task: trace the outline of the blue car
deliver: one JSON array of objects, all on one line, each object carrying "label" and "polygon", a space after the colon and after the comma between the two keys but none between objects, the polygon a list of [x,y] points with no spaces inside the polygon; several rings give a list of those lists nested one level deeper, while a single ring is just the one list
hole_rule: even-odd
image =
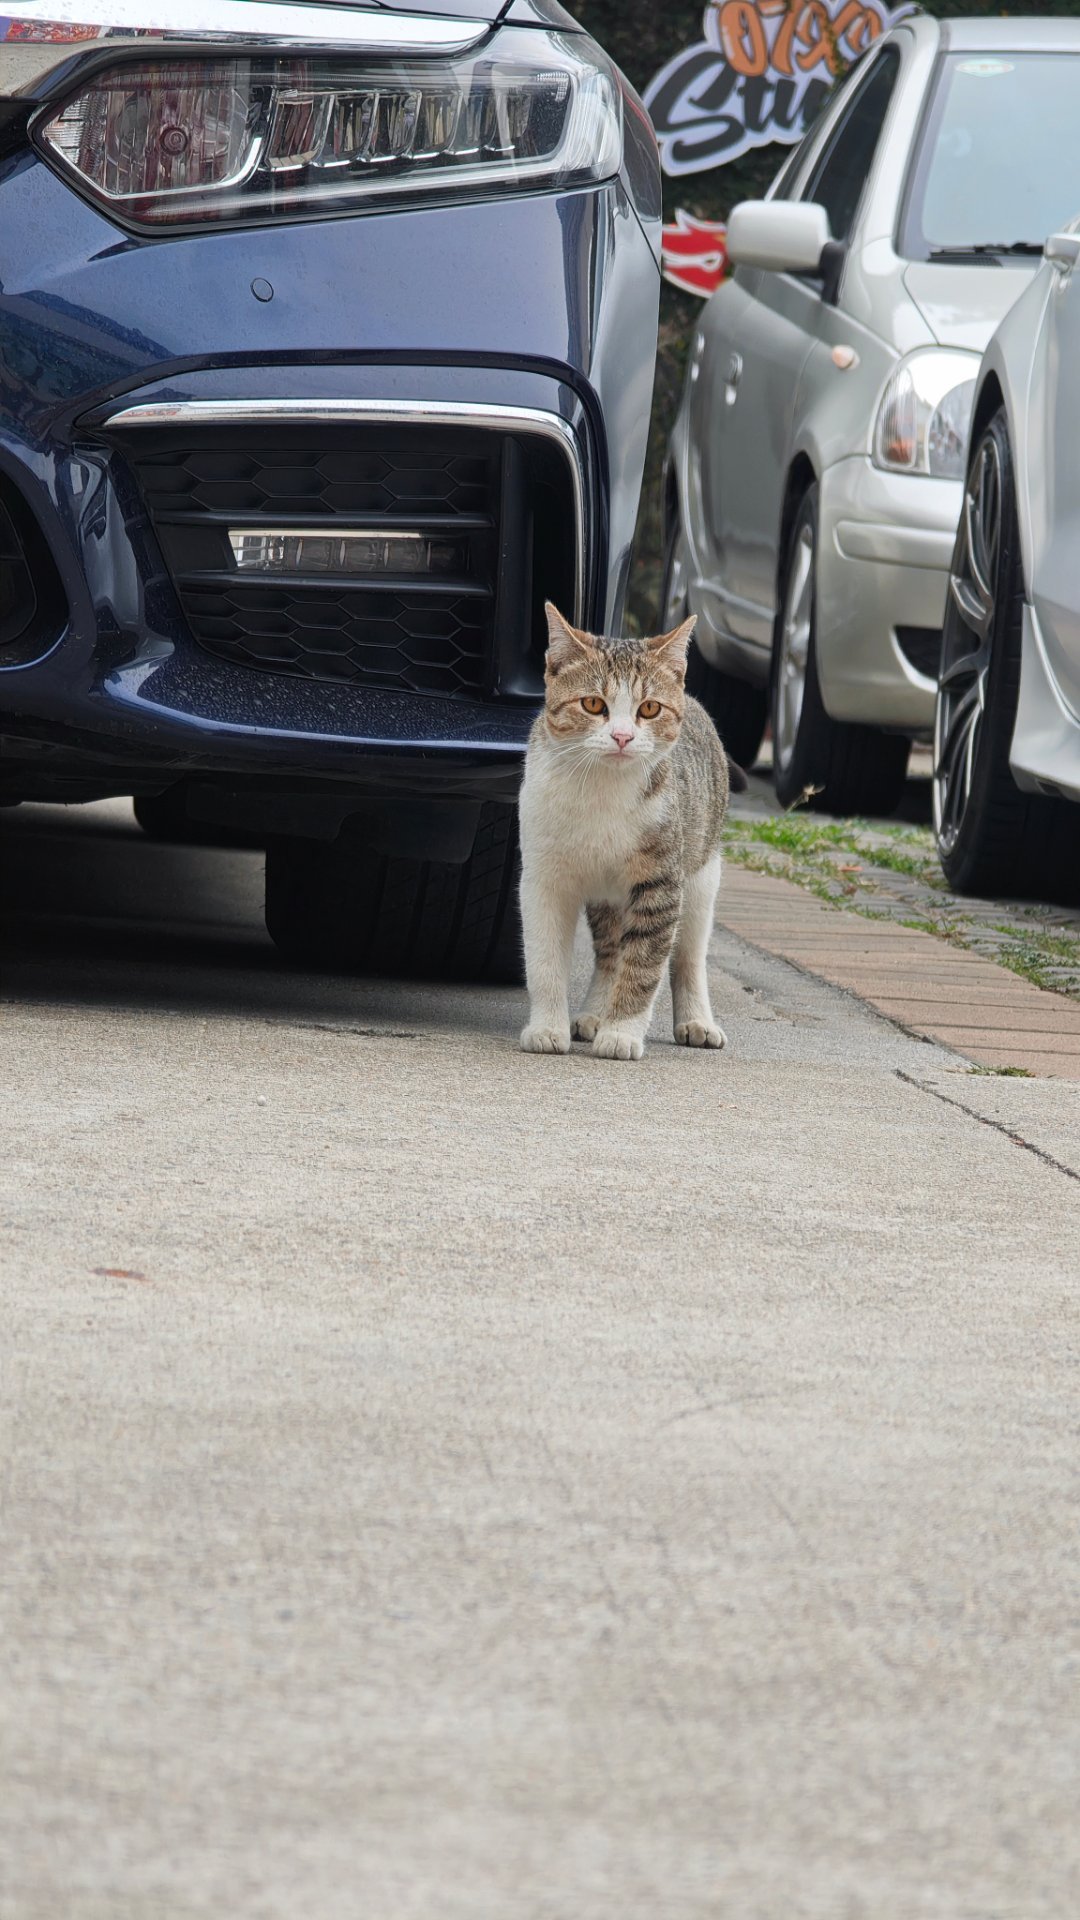
[{"label": "blue car", "polygon": [[131,794],[143,825],[162,836],[249,837],[267,846],[266,925],[282,953],[298,963],[488,979],[517,973],[515,800],[524,746],[542,686],[545,597],[583,626],[612,632],[621,622],[649,423],[659,292],[660,188],[656,147],[644,109],[622,76],[554,0],[400,0],[396,6],[221,0],[18,0],[0,23],[0,800],[76,801]]}]

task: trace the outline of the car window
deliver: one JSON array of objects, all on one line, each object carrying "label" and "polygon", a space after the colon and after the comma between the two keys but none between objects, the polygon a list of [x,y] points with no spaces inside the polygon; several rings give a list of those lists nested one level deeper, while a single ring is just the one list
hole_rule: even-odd
[{"label": "car window", "polygon": [[791,197],[791,193],[801,169],[807,159],[818,129],[815,125],[803,138],[787,157],[782,166],[767,190],[767,199],[783,199]]},{"label": "car window", "polygon": [[863,190],[870,173],[885,119],[900,71],[900,56],[897,48],[886,47],[869,68],[804,187],[800,198],[825,206],[833,239],[846,242],[850,236]]},{"label": "car window", "polygon": [[1076,111],[1080,56],[1062,53],[1026,54],[1012,53],[952,56],[942,63],[934,100],[917,154],[899,248],[909,259],[976,248],[1040,247],[1047,236],[1080,212],[1080,118]]},{"label": "car window", "polygon": [[847,101],[854,99],[856,89],[860,84],[869,64],[869,55],[859,55],[845,79],[824,97],[821,108],[795,147],[790,151],[768,189],[766,197],[770,199],[799,198],[798,183],[800,177],[831,140],[830,125],[836,125],[845,117]]}]

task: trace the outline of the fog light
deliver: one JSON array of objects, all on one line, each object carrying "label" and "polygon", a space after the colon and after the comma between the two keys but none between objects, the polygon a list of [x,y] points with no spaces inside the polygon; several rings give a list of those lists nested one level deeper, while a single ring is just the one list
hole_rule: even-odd
[{"label": "fog light", "polygon": [[272,573],[372,575],[385,574],[463,573],[466,569],[466,556],[463,544],[418,532],[384,532],[360,529],[342,533],[320,530],[264,529],[230,529],[229,540],[238,570]]}]

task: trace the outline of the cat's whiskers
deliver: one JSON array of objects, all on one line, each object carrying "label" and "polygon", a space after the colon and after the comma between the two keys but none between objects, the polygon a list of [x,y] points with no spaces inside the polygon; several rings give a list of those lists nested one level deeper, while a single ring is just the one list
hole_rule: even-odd
[{"label": "cat's whiskers", "polygon": [[580,768],[587,774],[596,763],[598,756],[589,739],[585,738],[561,743],[552,743],[549,748],[553,758],[563,763],[559,770],[572,775]]},{"label": "cat's whiskers", "polygon": [[598,755],[591,749],[583,755],[583,762],[581,772],[575,787],[575,798],[577,802],[584,804],[589,776],[597,763]]}]

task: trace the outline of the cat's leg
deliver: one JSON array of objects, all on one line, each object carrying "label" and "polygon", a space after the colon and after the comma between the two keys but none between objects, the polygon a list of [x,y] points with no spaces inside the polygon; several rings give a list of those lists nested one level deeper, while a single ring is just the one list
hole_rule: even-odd
[{"label": "cat's leg", "polygon": [[593,1053],[604,1058],[641,1059],[655,999],[672,947],[680,912],[680,889],[676,878],[661,874],[643,878],[632,888],[623,914],[615,970],[610,982],[608,997],[593,1044]]},{"label": "cat's leg", "polygon": [[571,1025],[574,1039],[589,1042],[593,1041],[602,1023],[602,1016],[608,1002],[612,983],[617,966],[622,920],[621,910],[610,903],[600,902],[587,904],[586,911],[594,945],[594,971],[582,1011]]},{"label": "cat's leg", "polygon": [[727,1038],[714,1020],[711,1008],[707,971],[707,956],[721,871],[721,857],[717,853],[703,868],[684,883],[682,911],[671,959],[671,978],[675,1041],[691,1047],[723,1049]]},{"label": "cat's leg", "polygon": [[529,1021],[520,1036],[521,1049],[534,1053],[566,1054],[570,1049],[569,987],[574,936],[581,908],[580,892],[549,882],[547,874],[535,872],[527,860],[523,867],[520,897],[527,981],[530,1003]]}]

